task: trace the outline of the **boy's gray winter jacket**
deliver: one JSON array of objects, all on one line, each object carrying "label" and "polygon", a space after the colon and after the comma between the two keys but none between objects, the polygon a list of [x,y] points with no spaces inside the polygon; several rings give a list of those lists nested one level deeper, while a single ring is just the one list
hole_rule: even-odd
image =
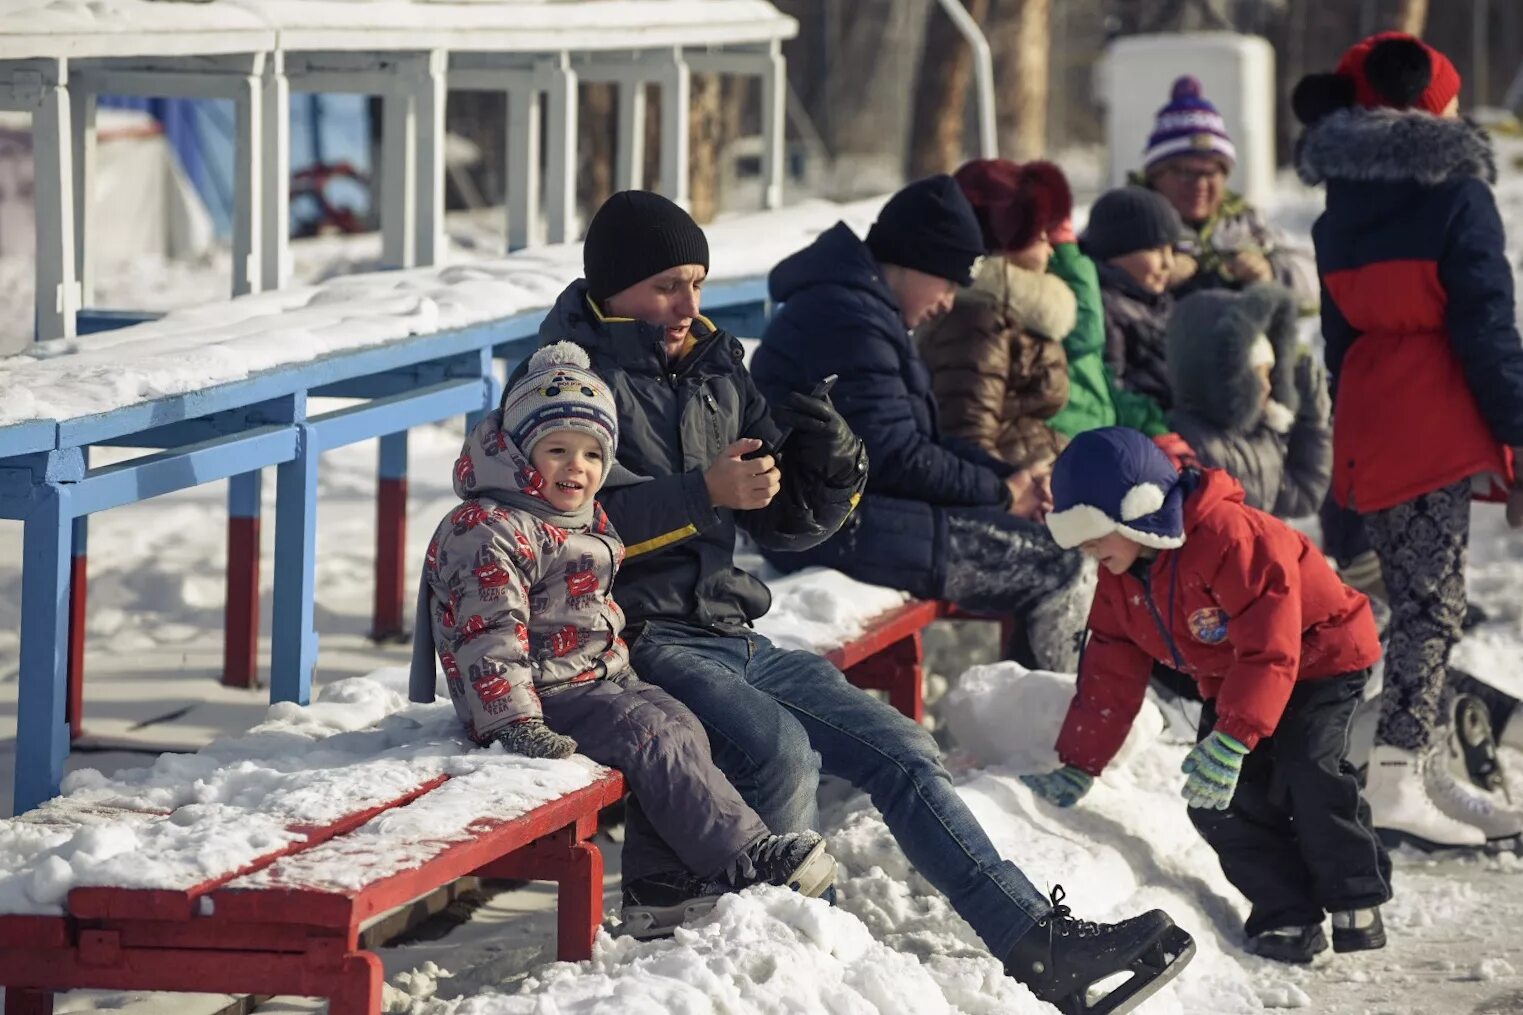
[{"label": "boy's gray winter jacket", "polygon": [[454,468],[454,489],[463,502],[441,521],[428,547],[424,570],[431,633],[457,713],[474,740],[484,743],[515,720],[542,717],[540,698],[576,685],[619,675],[628,669],[628,650],[620,636],[624,617],[608,593],[625,551],[603,510],[595,506],[587,528],[561,528],[525,506],[529,463],[501,429],[501,411],[493,411],[469,435]]},{"label": "boy's gray winter jacket", "polygon": [[836,531],[852,512],[866,478],[865,454],[840,487],[810,479],[808,472],[781,461],[782,490],[765,509],[740,511],[712,506],[703,473],[725,448],[741,437],[760,438],[775,447],[781,435],[745,366],[739,341],[700,316],[692,322],[693,347],[676,363],[667,362],[661,327],[629,319],[604,317],[588,298],[585,281],[578,280],[564,291],[540,328],[541,345],[567,339],[587,349],[593,369],[611,388],[617,406],[620,436],[616,463],[599,498],[627,545],[627,563],[620,576],[618,597],[632,628],[657,617],[718,630],[739,629],[766,613],[772,600],[766,585],[733,564],[737,525],[765,549],[787,551],[809,549]]},{"label": "boy's gray winter jacket", "polygon": [[[1242,484],[1248,505],[1288,519],[1316,513],[1327,493],[1332,471],[1330,400],[1325,372],[1317,358],[1299,350],[1296,328],[1297,305],[1293,295],[1282,286],[1266,282],[1235,292],[1225,289],[1202,291],[1176,302],[1169,324],[1167,361],[1175,400],[1169,423],[1192,448],[1202,465],[1227,471]],[[1267,337],[1275,354],[1270,399],[1295,415],[1278,421],[1263,406],[1261,385],[1249,364],[1250,350],[1259,334]]]}]

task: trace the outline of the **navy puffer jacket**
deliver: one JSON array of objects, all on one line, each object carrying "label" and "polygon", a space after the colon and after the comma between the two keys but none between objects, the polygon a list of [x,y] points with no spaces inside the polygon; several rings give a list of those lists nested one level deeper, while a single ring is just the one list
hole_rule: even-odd
[{"label": "navy puffer jacket", "polygon": [[839,376],[830,398],[866,446],[870,468],[866,492],[854,517],[836,536],[803,553],[768,553],[769,561],[787,571],[814,564],[834,568],[864,581],[903,589],[919,597],[940,597],[945,581],[946,508],[1003,507],[1010,502],[1003,479],[1014,470],[969,442],[941,439],[935,422],[937,414],[928,371],[901,319],[899,306],[865,243],[840,222],[808,247],[779,263],[768,278],[771,297],[782,305],[769,323],[751,363],[751,374],[764,397],[772,403],[794,390],[807,390],[828,374]]}]

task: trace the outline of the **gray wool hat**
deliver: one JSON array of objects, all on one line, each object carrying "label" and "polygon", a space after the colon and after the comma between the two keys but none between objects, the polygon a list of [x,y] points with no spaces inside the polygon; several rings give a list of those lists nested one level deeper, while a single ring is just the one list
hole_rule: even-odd
[{"label": "gray wool hat", "polygon": [[1087,226],[1080,240],[1082,250],[1097,261],[1105,261],[1137,251],[1176,245],[1183,233],[1183,223],[1176,209],[1159,193],[1143,187],[1131,185],[1105,192],[1092,206]]}]

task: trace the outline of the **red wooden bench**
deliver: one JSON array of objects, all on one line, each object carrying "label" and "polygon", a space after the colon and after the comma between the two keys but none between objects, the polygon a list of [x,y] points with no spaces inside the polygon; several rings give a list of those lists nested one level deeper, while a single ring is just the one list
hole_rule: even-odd
[{"label": "red wooden bench", "polygon": [[918,723],[924,716],[923,630],[936,619],[977,620],[998,620],[1001,625],[1002,644],[1009,644],[1011,621],[966,612],[949,603],[912,600],[879,615],[869,622],[860,636],[827,653],[826,657],[856,686],[865,689],[886,691],[891,705]]},{"label": "red wooden bench", "polygon": [[[379,1015],[383,974],[380,959],[357,943],[364,921],[468,875],[558,882],[558,957],[564,960],[588,959],[602,916],[603,860],[589,838],[596,831],[598,811],[624,795],[623,776],[609,769],[585,786],[517,815],[479,813],[461,829],[427,821],[431,806],[459,814],[459,801],[448,798],[449,775],[435,777],[392,801],[351,814],[323,827],[297,829],[306,837],[243,866],[181,890],[77,887],[68,894],[65,916],[0,915],[0,985],[7,987],[4,1015],[52,1015],[54,992],[82,988],[329,997],[331,1015]],[[67,798],[33,813],[35,820],[68,821]],[[377,822],[402,815],[427,832],[397,834]]]}]

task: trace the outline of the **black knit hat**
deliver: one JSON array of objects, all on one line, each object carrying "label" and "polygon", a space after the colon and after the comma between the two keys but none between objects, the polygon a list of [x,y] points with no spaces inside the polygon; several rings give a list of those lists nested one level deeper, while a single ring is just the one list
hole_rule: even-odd
[{"label": "black knit hat", "polygon": [[954,179],[945,173],[911,183],[893,195],[880,212],[866,239],[869,249],[880,263],[898,265],[950,280],[962,286],[971,285],[973,262],[986,252],[981,228],[971,205]]},{"label": "black knit hat", "polygon": [[584,242],[584,271],[590,297],[599,303],[635,284],[678,265],[697,264],[709,268],[709,248],[705,234],[686,211],[668,199],[654,192],[630,190],[613,194],[599,208],[588,227]]},{"label": "black knit hat", "polygon": [[1184,228],[1179,214],[1170,202],[1159,193],[1140,186],[1126,186],[1106,192],[1092,206],[1087,226],[1081,238],[1081,247],[1086,254],[1098,261],[1105,261],[1138,251],[1175,245],[1181,237]]}]

